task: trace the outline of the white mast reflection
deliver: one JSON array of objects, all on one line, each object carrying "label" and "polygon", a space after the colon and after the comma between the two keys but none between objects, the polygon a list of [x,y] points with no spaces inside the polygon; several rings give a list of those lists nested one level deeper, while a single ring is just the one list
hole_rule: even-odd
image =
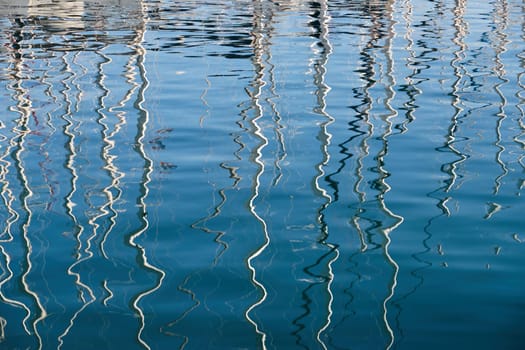
[{"label": "white mast reflection", "polygon": [[257,278],[257,273],[252,261],[257,258],[267,247],[270,243],[270,238],[267,225],[265,221],[257,212],[255,203],[258,197],[261,184],[260,179],[265,171],[265,166],[262,157],[263,150],[269,143],[257,121],[263,117],[263,109],[260,102],[261,94],[263,88],[266,84],[264,80],[264,68],[263,58],[265,45],[263,32],[264,18],[263,6],[260,1],[254,3],[253,15],[254,21],[252,34],[253,38],[253,62],[255,70],[255,77],[253,83],[253,92],[249,92],[249,95],[252,100],[255,116],[250,120],[253,127],[253,133],[260,141],[254,150],[253,159],[258,168],[254,177],[253,184],[253,192],[248,204],[251,213],[261,225],[264,235],[264,243],[249,256],[247,260],[247,264],[251,274],[251,280],[254,285],[259,288],[262,293],[261,297],[245,311],[245,317],[255,328],[256,333],[260,335],[261,339],[261,347],[266,350],[266,333],[260,329],[258,324],[251,316],[252,311],[260,305],[266,300],[268,293],[264,285]]},{"label": "white mast reflection", "polygon": [[137,32],[139,39],[134,48],[137,53],[137,65],[141,82],[138,92],[137,100],[135,105],[139,112],[138,131],[136,138],[137,151],[145,162],[144,167],[143,180],[141,183],[141,195],[138,200],[139,211],[139,215],[142,221],[142,228],[130,235],[128,241],[129,245],[136,248],[140,254],[144,268],[153,272],[158,276],[157,283],[152,287],[138,294],[132,301],[132,306],[138,314],[140,319],[140,325],[137,334],[137,341],[148,350],[151,348],[143,338],[142,335],[146,325],[146,321],[144,313],[140,307],[140,301],[147,296],[153,293],[161,287],[166,274],[163,270],[149,263],[145,248],[135,241],[149,229],[148,212],[146,202],[149,192],[148,186],[151,181],[151,175],[153,171],[153,163],[145,150],[144,141],[145,135],[149,121],[149,111],[143,106],[146,99],[145,94],[149,86],[149,82],[145,65],[146,55],[146,50],[143,46],[148,19],[147,15],[148,11],[147,6],[143,1],[140,1],[141,11],[143,22],[143,29]]},{"label": "white mast reflection", "polygon": [[498,121],[497,119],[496,131],[497,139],[495,144],[498,149],[496,156],[496,162],[500,165],[502,173],[494,180],[494,194],[498,193],[501,186],[502,179],[509,173],[508,169],[501,157],[505,151],[505,147],[501,144],[502,140],[501,127],[506,117],[505,108],[507,104],[507,99],[501,90],[501,87],[509,82],[509,80],[506,76],[505,68],[500,55],[507,51],[506,45],[510,42],[507,38],[506,30],[508,25],[509,7],[505,0],[500,0],[495,3],[495,7],[493,13],[493,20],[496,28],[494,29],[493,33],[496,39],[494,43],[492,43],[495,51],[494,68],[496,75],[501,82],[495,85],[494,88],[501,101],[497,115]]},{"label": "white mast reflection", "polygon": [[[318,174],[314,179],[314,186],[317,192],[324,198],[325,202],[318,211],[318,215],[317,219],[322,231],[322,236],[319,243],[327,246],[330,250],[329,254],[334,253],[327,263],[328,271],[328,275],[326,285],[326,289],[328,297],[326,321],[317,332],[316,338],[324,350],[328,348],[321,338],[323,333],[330,326],[333,313],[332,306],[334,300],[334,296],[331,289],[335,277],[333,271],[332,264],[339,258],[339,251],[336,244],[327,242],[329,228],[324,219],[323,213],[333,200],[329,193],[320,185],[320,180],[324,179],[325,175],[325,168],[330,160],[330,154],[328,149],[331,143],[332,135],[328,132],[328,128],[335,120],[326,110],[327,105],[326,98],[331,89],[325,81],[329,57],[332,52],[332,47],[329,38],[329,25],[331,18],[328,9],[328,4],[326,0],[321,0],[315,6],[315,11],[319,11],[319,15],[314,17],[319,20],[318,30],[319,42],[315,42],[311,46],[316,56],[320,57],[316,60],[311,60],[310,64],[314,70],[314,83],[316,87],[317,107],[313,111],[327,119],[320,124],[320,129],[319,138],[321,141],[321,150],[323,157],[322,161],[316,166]],[[321,49],[316,48],[318,43],[321,43]]]},{"label": "white mast reflection", "polygon": [[393,119],[398,115],[397,111],[390,105],[395,96],[394,86],[396,86],[396,82],[394,76],[394,61],[392,51],[393,46],[392,42],[396,35],[394,27],[395,22],[393,18],[393,4],[389,0],[385,15],[388,17],[388,25],[387,30],[386,43],[383,50],[386,60],[386,67],[385,74],[387,79],[386,92],[386,97],[384,103],[385,107],[388,112],[384,119],[387,127],[385,132],[381,137],[384,144],[383,149],[378,156],[378,167],[380,175],[380,181],[385,188],[378,197],[380,206],[388,216],[394,219],[394,223],[382,229],[386,240],[384,247],[384,252],[388,261],[394,269],[390,287],[390,292],[383,302],[383,317],[385,325],[390,335],[391,340],[387,347],[387,350],[393,346],[395,341],[395,336],[388,320],[388,302],[393,298],[397,284],[397,279],[399,271],[399,265],[392,257],[389,250],[392,241],[390,235],[395,229],[401,225],[404,220],[403,217],[393,213],[387,206],[385,202],[385,197],[391,188],[386,181],[388,173],[384,166],[385,163],[384,158],[387,154],[387,140],[392,133]]},{"label": "white mast reflection", "polygon": [[417,86],[414,80],[414,77],[418,69],[416,55],[414,48],[413,32],[412,23],[413,9],[412,0],[404,0],[403,6],[405,9],[403,16],[403,18],[406,24],[405,29],[405,35],[404,37],[407,42],[405,49],[408,51],[409,57],[407,60],[407,66],[412,66],[412,73],[405,78],[408,89],[409,101],[404,104],[404,107],[407,108],[407,120],[401,124],[402,133],[405,133],[408,129],[407,124],[415,120],[415,116],[414,113],[416,109],[415,102],[416,96],[422,94],[422,92]]},{"label": "white mast reflection", "polygon": [[[522,149],[525,149],[525,140],[522,139],[525,135],[525,122],[524,118],[525,114],[525,71],[518,72],[517,80],[517,84],[521,90],[516,94],[518,98],[518,102],[516,106],[519,109],[518,124],[520,131],[518,134],[513,137],[513,141],[519,145],[520,145]],[[518,54],[518,57],[520,58],[521,66],[520,64],[521,69],[525,69],[525,49]],[[525,168],[525,152],[522,153],[517,160],[524,170]],[[521,37],[522,41],[525,41],[525,21],[522,21],[522,30]],[[520,191],[525,188],[525,179],[522,179],[518,186]],[[525,1],[521,8],[523,13],[525,13]]]},{"label": "white mast reflection", "polygon": [[459,123],[459,119],[464,111],[461,105],[460,91],[463,78],[466,74],[466,71],[463,67],[462,62],[465,58],[467,47],[464,40],[467,34],[467,25],[464,19],[466,4],[466,0],[456,0],[456,4],[453,11],[454,17],[454,22],[455,34],[452,40],[458,49],[454,51],[454,57],[451,63],[456,79],[452,86],[452,106],[456,109],[449,127],[447,136],[446,147],[452,151],[459,159],[451,163],[450,167],[447,171],[450,175],[445,192],[449,192],[455,184],[458,178],[457,171],[458,166],[468,158],[455,147],[457,140],[456,133]]}]

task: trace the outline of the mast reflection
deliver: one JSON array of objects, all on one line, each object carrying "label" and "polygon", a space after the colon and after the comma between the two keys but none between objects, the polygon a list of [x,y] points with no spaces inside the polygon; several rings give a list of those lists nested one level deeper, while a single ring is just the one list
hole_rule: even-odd
[{"label": "mast reflection", "polygon": [[492,43],[495,52],[494,65],[494,70],[500,83],[495,84],[494,89],[500,99],[499,110],[496,115],[498,119],[496,123],[496,140],[495,144],[498,150],[495,157],[498,164],[501,168],[501,174],[496,177],[494,181],[494,187],[493,192],[495,195],[499,192],[503,179],[509,172],[508,168],[503,159],[505,148],[502,144],[503,139],[502,132],[502,126],[506,119],[507,113],[505,109],[507,106],[507,99],[501,89],[510,82],[506,76],[505,67],[502,61],[502,56],[507,50],[506,46],[510,42],[506,33],[508,25],[509,11],[509,6],[506,1],[502,0],[494,3],[493,20],[495,28],[493,32],[494,36]]},{"label": "mast reflection", "polygon": [[[513,136],[513,141],[519,145],[521,149],[525,149],[525,79],[525,49],[519,54],[520,60],[520,66],[522,70],[518,73],[517,78],[517,84],[520,90],[517,94],[518,100],[517,107],[519,111],[518,121],[518,128],[520,131],[518,134]],[[525,168],[525,152],[517,158],[518,165],[519,163],[524,170]],[[525,179],[521,179],[518,185],[518,193],[521,193],[521,190],[525,189]],[[525,39],[525,21],[523,21],[522,26],[521,39]],[[522,6],[522,11],[525,11],[525,3]]]},{"label": "mast reflection", "polygon": [[[328,299],[324,310],[318,312],[326,315],[326,320],[318,329],[316,333],[316,340],[323,349],[327,349],[324,332],[329,328],[332,322],[331,318],[333,313],[332,306],[334,298],[331,287],[335,276],[332,266],[339,257],[338,244],[329,242],[329,226],[325,218],[326,209],[332,203],[333,199],[321,183],[326,177],[325,168],[330,161],[329,147],[331,143],[332,136],[328,130],[335,120],[327,111],[327,99],[330,89],[326,82],[327,67],[329,58],[333,50],[329,38],[329,31],[330,15],[327,1],[313,1],[309,4],[312,12],[310,24],[314,37],[319,41],[311,46],[317,58],[311,61],[317,104],[313,111],[326,119],[320,123],[319,135],[317,137],[321,144],[322,161],[315,166],[318,173],[315,177],[313,186],[317,195],[322,198],[324,202],[317,210],[317,220],[321,233],[318,242],[322,245],[326,246],[327,250],[322,256],[318,257],[315,263],[305,268],[305,272],[309,273],[314,278],[320,278],[326,286],[326,292]],[[318,275],[315,270],[326,265],[328,271],[326,275]],[[310,289],[316,285],[311,283],[302,293],[308,295]],[[315,294],[310,297],[305,297],[304,300],[315,300]],[[312,309],[312,305],[308,305],[307,310]]]},{"label": "mast reflection", "polygon": [[264,10],[262,2],[258,1],[254,4],[253,19],[253,55],[252,60],[254,67],[255,75],[252,85],[252,91],[248,92],[253,104],[252,106],[254,115],[250,120],[253,129],[253,133],[259,141],[252,154],[253,160],[257,167],[253,182],[253,192],[250,197],[248,205],[249,209],[252,214],[260,224],[264,237],[263,243],[255,250],[251,253],[247,259],[247,264],[251,274],[251,283],[258,288],[260,292],[260,298],[248,308],[245,313],[245,317],[254,327],[256,332],[260,338],[261,348],[266,349],[267,334],[254,318],[253,311],[266,300],[268,293],[266,288],[263,283],[259,280],[256,269],[252,262],[267,248],[270,243],[270,238],[266,221],[258,212],[256,205],[260,194],[261,178],[265,171],[265,165],[262,160],[263,152],[265,148],[268,144],[268,140],[259,124],[259,120],[263,118],[263,110],[260,100],[263,88],[266,84],[264,74],[265,67],[263,61],[264,54],[267,43],[264,42]]}]

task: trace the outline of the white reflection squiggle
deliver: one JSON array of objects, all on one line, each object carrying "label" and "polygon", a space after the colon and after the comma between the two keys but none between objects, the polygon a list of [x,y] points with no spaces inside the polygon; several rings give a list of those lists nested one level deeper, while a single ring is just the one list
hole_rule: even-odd
[{"label": "white reflection squiggle", "polygon": [[[138,199],[138,205],[140,210],[139,215],[142,221],[142,227],[138,230],[130,235],[128,242],[129,245],[137,249],[142,260],[143,267],[155,273],[158,277],[157,283],[153,287],[138,294],[132,301],[132,305],[140,319],[140,325],[136,336],[139,343],[148,350],[151,349],[147,342],[143,339],[142,334],[146,326],[146,322],[144,313],[139,304],[142,299],[153,293],[161,287],[166,274],[163,270],[149,263],[145,248],[135,241],[149,229],[149,221],[147,217],[147,210],[146,199],[149,193],[149,188],[148,186],[151,181],[151,175],[153,171],[153,163],[145,151],[144,140],[149,120],[149,111],[144,107],[145,97],[145,93],[149,85],[149,81],[147,77],[147,72],[145,67],[146,51],[142,44],[144,41],[146,31],[145,26],[143,30],[138,31],[139,39],[135,47],[137,54],[137,62],[136,62],[141,80],[136,103],[136,107],[140,114],[139,119],[136,138],[137,151],[145,162],[144,167],[143,181],[141,183],[141,195]],[[147,22],[146,16],[147,10],[146,5],[142,4],[142,14],[145,22]]]},{"label": "white reflection squiggle", "polygon": [[[269,86],[268,90],[272,95],[265,100],[271,108],[271,112],[274,116],[276,140],[277,140],[278,146],[277,156],[274,162],[274,168],[276,172],[272,181],[272,186],[277,186],[283,175],[281,165],[285,160],[287,156],[287,152],[285,140],[283,133],[285,127],[282,123],[282,117],[276,102],[273,100],[280,97],[276,91],[275,66],[272,62],[272,53],[270,49],[272,44],[271,40],[272,38],[272,23],[271,18],[265,24],[265,28],[267,28],[267,33],[268,37],[267,42],[263,45],[262,49],[266,48],[265,53],[265,63],[268,68],[267,70],[268,74]],[[273,12],[272,12],[269,17],[273,16]]]},{"label": "white reflection squiggle", "polygon": [[[523,71],[518,74],[517,79],[517,84],[521,90],[516,94],[518,98],[518,102],[516,106],[519,109],[518,124],[520,131],[518,134],[513,137],[513,141],[519,145],[523,149],[525,149],[525,141],[523,138],[525,135],[525,119],[524,121],[525,113],[525,71]],[[525,50],[516,55],[520,58],[521,64],[521,68],[525,70]],[[524,170],[525,168],[525,152],[522,153],[517,160]],[[521,37],[524,42],[525,40],[525,20],[522,24],[522,30]],[[525,179],[522,179],[519,185],[519,189],[520,191],[525,188]],[[525,13],[525,4],[523,4],[522,9],[522,13]]]},{"label": "white reflection squiggle", "polygon": [[501,157],[505,150],[505,147],[501,144],[502,140],[501,127],[506,117],[505,108],[507,104],[507,99],[501,90],[501,87],[509,82],[509,78],[506,78],[505,68],[500,55],[507,51],[506,44],[511,42],[507,39],[508,35],[506,33],[508,18],[508,4],[504,1],[498,1],[496,4],[493,15],[494,21],[496,27],[493,32],[497,39],[496,42],[492,43],[495,51],[494,66],[494,70],[498,78],[502,81],[494,86],[494,88],[501,101],[497,115],[498,118],[496,128],[497,139],[495,144],[498,149],[496,156],[496,162],[500,165],[502,173],[494,180],[494,194],[497,194],[501,185],[502,179],[509,173],[507,166]]},{"label": "white reflection squiggle", "polygon": [[396,22],[393,18],[393,10],[392,5],[390,2],[387,11],[388,25],[386,41],[384,52],[387,66],[385,70],[385,74],[387,79],[386,96],[384,104],[388,114],[385,118],[387,127],[385,132],[381,137],[384,143],[384,148],[378,157],[378,167],[380,175],[380,181],[384,187],[382,193],[378,196],[380,205],[384,212],[394,220],[394,224],[382,229],[386,242],[383,249],[387,260],[394,269],[390,287],[389,295],[383,300],[383,319],[388,332],[389,332],[391,339],[386,349],[390,349],[395,344],[395,335],[388,320],[388,302],[393,298],[397,284],[397,280],[399,271],[399,265],[392,257],[389,250],[392,241],[390,236],[393,231],[404,222],[403,217],[393,213],[387,206],[385,200],[386,195],[391,189],[390,185],[385,181],[389,174],[384,167],[385,162],[384,158],[387,154],[387,140],[392,133],[393,124],[392,119],[396,117],[399,113],[390,105],[395,96],[395,89],[396,83],[394,75],[394,60],[392,52],[393,45],[392,43],[396,35],[394,26]]},{"label": "white reflection squiggle", "polygon": [[453,54],[454,56],[451,63],[456,79],[452,85],[452,105],[455,111],[452,118],[447,134],[446,147],[456,155],[459,159],[450,163],[450,170],[449,168],[450,178],[444,192],[449,192],[455,184],[458,177],[457,168],[468,158],[454,146],[457,141],[456,132],[459,126],[459,118],[463,112],[460,95],[461,85],[463,78],[467,73],[461,62],[465,59],[467,47],[465,43],[465,38],[467,34],[467,25],[464,19],[466,4],[465,0],[457,0],[453,11],[454,17],[454,21],[453,25],[456,31],[452,40],[457,47]]},{"label": "white reflection squiggle", "polygon": [[323,212],[333,201],[330,195],[320,184],[320,180],[325,178],[325,168],[330,161],[330,154],[328,149],[331,143],[332,134],[328,132],[328,127],[336,120],[326,110],[327,105],[326,98],[331,89],[325,81],[329,57],[332,52],[332,48],[329,38],[329,23],[331,19],[328,10],[328,5],[326,1],[319,1],[319,13],[318,17],[319,23],[319,42],[323,48],[319,49],[316,42],[311,46],[315,54],[320,58],[310,64],[314,66],[314,83],[317,88],[316,94],[317,98],[317,107],[313,110],[326,119],[320,126],[321,152],[323,156],[322,160],[317,166],[317,175],[314,180],[314,187],[326,201],[318,211],[318,223],[321,225],[323,237],[321,239],[321,244],[326,245],[331,251],[335,252],[334,256],[328,261],[328,276],[326,286],[328,297],[326,321],[317,331],[316,338],[324,350],[328,347],[321,338],[326,329],[330,326],[333,313],[332,306],[334,300],[334,296],[331,287],[335,276],[331,265],[339,258],[339,251],[336,245],[326,241],[329,235],[328,226],[324,221]]},{"label": "white reflection squiggle", "polygon": [[[125,173],[119,170],[118,166],[113,162],[118,156],[110,154],[116,145],[114,138],[127,123],[126,112],[118,109],[124,108],[140,85],[136,80],[137,73],[134,64],[137,58],[136,55],[130,55],[125,67],[124,77],[126,78],[126,82],[131,86],[120,101],[114,106],[109,107],[108,111],[116,116],[118,120],[111,132],[107,132],[109,127],[105,126],[104,137],[104,141],[106,145],[103,150],[103,157],[107,163],[104,167],[110,174],[112,180],[110,184],[103,190],[108,199],[107,207],[111,211],[110,224],[107,230],[105,231],[99,246],[102,256],[107,259],[109,258],[105,250],[105,244],[110,234],[113,230],[117,223],[118,215],[118,211],[114,208],[114,204],[120,200],[123,191],[120,187],[121,180],[125,177]],[[115,194],[111,191],[115,189]]]},{"label": "white reflection squiggle", "polygon": [[266,333],[260,329],[258,324],[253,319],[250,315],[254,309],[263,303],[266,299],[268,294],[266,288],[261,282],[257,280],[257,274],[252,262],[270,245],[270,238],[267,225],[264,219],[257,213],[255,202],[259,195],[260,183],[260,179],[265,170],[265,166],[262,160],[262,152],[269,142],[257,121],[263,117],[263,110],[260,103],[261,91],[266,84],[264,80],[264,66],[262,58],[264,49],[263,35],[260,31],[262,24],[263,16],[259,5],[258,8],[254,8],[254,29],[252,33],[253,37],[254,56],[253,58],[256,76],[254,80],[254,92],[250,94],[255,111],[255,115],[251,122],[254,129],[253,133],[260,141],[254,151],[254,162],[257,164],[258,168],[254,177],[253,192],[248,204],[251,213],[261,225],[264,236],[264,243],[249,256],[247,260],[247,264],[251,274],[251,280],[253,284],[261,290],[262,294],[259,300],[250,306],[245,313],[245,318],[254,326],[256,331],[261,337],[261,347],[266,350]]}]

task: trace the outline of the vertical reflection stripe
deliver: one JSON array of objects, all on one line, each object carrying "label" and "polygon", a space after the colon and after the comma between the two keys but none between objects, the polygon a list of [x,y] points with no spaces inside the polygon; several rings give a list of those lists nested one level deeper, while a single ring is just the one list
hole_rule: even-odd
[{"label": "vertical reflection stripe", "polygon": [[265,301],[268,294],[266,288],[257,278],[257,272],[252,262],[263,252],[270,243],[270,238],[267,225],[265,221],[259,214],[256,209],[256,202],[259,195],[260,185],[260,179],[265,171],[265,166],[262,160],[262,155],[264,148],[268,145],[268,141],[257,121],[263,117],[263,110],[260,103],[261,91],[266,84],[264,80],[264,66],[263,59],[264,48],[263,35],[261,31],[263,24],[262,2],[257,1],[254,5],[254,12],[253,14],[254,26],[252,33],[253,37],[253,61],[255,77],[253,83],[253,92],[249,93],[252,102],[255,115],[251,120],[254,135],[259,139],[259,143],[253,151],[253,159],[258,168],[254,176],[253,187],[253,191],[249,199],[248,207],[251,213],[260,224],[264,235],[264,241],[261,246],[251,253],[247,260],[247,264],[251,274],[251,281],[262,293],[261,297],[245,311],[245,317],[255,328],[256,332],[261,338],[261,347],[266,350],[266,333],[260,329],[258,323],[253,319],[251,315],[254,310]]},{"label": "vertical reflection stripe", "polygon": [[149,263],[146,249],[135,241],[148,230],[149,226],[148,213],[146,201],[149,193],[149,184],[151,180],[151,175],[153,171],[153,163],[146,153],[144,145],[144,138],[147,130],[149,119],[149,111],[144,105],[146,98],[145,94],[149,85],[145,64],[146,58],[146,51],[143,46],[144,37],[146,33],[147,16],[148,10],[146,4],[141,2],[142,14],[144,22],[143,28],[139,33],[140,39],[135,47],[137,54],[137,63],[141,84],[138,90],[137,100],[135,104],[140,114],[138,122],[137,134],[135,139],[136,143],[136,151],[145,162],[143,177],[140,186],[140,191],[141,195],[138,199],[139,210],[139,216],[142,222],[141,228],[133,233],[129,236],[128,243],[135,248],[139,254],[144,268],[154,273],[157,277],[156,283],[150,288],[143,291],[133,298],[131,302],[140,319],[140,325],[136,336],[139,343],[146,349],[151,349],[147,342],[143,338],[143,332],[146,326],[146,318],[143,311],[140,306],[141,300],[147,296],[153,293],[161,287],[166,274],[163,270]]}]

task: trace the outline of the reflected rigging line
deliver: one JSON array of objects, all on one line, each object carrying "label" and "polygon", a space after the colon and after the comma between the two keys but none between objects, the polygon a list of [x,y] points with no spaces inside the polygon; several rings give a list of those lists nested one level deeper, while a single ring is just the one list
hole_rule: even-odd
[{"label": "reflected rigging line", "polygon": [[[200,230],[208,234],[214,234],[214,242],[219,245],[211,267],[215,267],[218,263],[221,257],[229,247],[228,243],[222,239],[226,232],[225,231],[209,229],[207,225],[209,221],[219,216],[222,211],[222,207],[227,203],[226,189],[222,188],[216,191],[216,187],[214,183],[208,179],[208,183],[210,183],[213,189],[212,202],[212,208],[208,208],[208,215],[191,224],[191,228]],[[193,304],[186,309],[177,319],[168,323],[165,328],[171,328],[181,322],[184,318],[201,305],[201,301],[197,297],[196,293],[186,286],[194,275],[200,275],[199,270],[189,274],[177,288],[177,289],[186,294],[190,297]],[[211,82],[208,76],[205,77],[206,86],[200,96],[202,103],[205,108],[199,119],[199,124],[202,128],[206,118],[210,115],[210,107],[206,98],[209,90],[211,87]],[[179,349],[184,349],[191,339],[186,335],[173,332],[167,330],[161,329],[162,333],[174,336],[181,337],[183,341]],[[236,178],[231,188],[234,188],[239,180],[235,175],[235,169],[228,166],[225,162],[221,162],[219,166],[223,169],[230,171],[231,178]],[[216,198],[215,192],[217,192],[221,199],[217,205]]]},{"label": "reflected rigging line", "polygon": [[264,243],[249,256],[247,260],[247,264],[251,274],[251,282],[262,291],[262,295],[259,300],[250,306],[245,312],[246,319],[255,327],[256,333],[261,336],[261,347],[266,350],[266,333],[260,329],[258,324],[251,318],[250,313],[265,301],[268,294],[264,285],[257,280],[256,270],[252,263],[266,248],[270,243],[270,239],[266,222],[257,212],[255,202],[259,195],[260,183],[260,179],[265,170],[264,162],[261,160],[263,151],[269,142],[257,121],[263,117],[263,109],[260,103],[260,97],[263,88],[266,84],[264,80],[264,65],[262,59],[264,49],[263,36],[261,32],[262,26],[262,14],[257,12],[262,10],[254,8],[254,24],[253,37],[254,55],[253,60],[255,68],[254,88],[254,92],[248,94],[252,100],[255,111],[255,115],[251,122],[254,129],[254,134],[260,141],[254,151],[255,155],[254,162],[259,166],[254,178],[253,193],[248,203],[249,209],[252,214],[260,223],[262,227],[264,235]]},{"label": "reflected rigging line", "polygon": [[[212,266],[216,266],[220,258],[228,248],[228,243],[222,240],[222,236],[225,236],[225,231],[213,230],[207,227],[207,223],[211,220],[217,217],[221,214],[222,208],[227,202],[226,190],[223,188],[217,191],[221,199],[218,204],[213,205],[213,212],[207,216],[200,219],[191,225],[192,228],[201,230],[206,233],[215,234],[214,242],[218,243],[222,247],[215,257]],[[221,162],[220,167],[224,169],[227,169],[226,165]],[[213,196],[213,202],[215,202],[215,193]]]}]

